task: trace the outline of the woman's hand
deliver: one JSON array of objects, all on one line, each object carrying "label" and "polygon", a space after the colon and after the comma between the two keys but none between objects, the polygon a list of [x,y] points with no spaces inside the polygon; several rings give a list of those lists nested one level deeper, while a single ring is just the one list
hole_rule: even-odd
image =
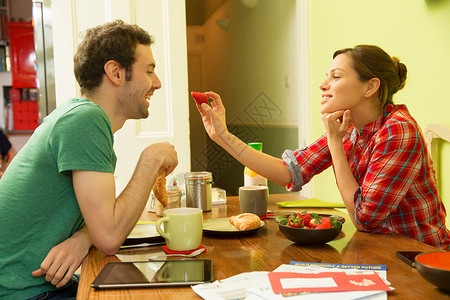
[{"label": "woman's hand", "polygon": [[226,124],[225,112],[226,112],[219,95],[213,92],[206,92],[206,94],[214,100],[211,104],[211,107],[205,103],[201,105],[196,104],[197,108],[201,115],[204,126],[206,131],[212,140],[219,144],[221,141],[225,140],[228,133],[228,130]]},{"label": "woman's hand", "polygon": [[323,114],[321,118],[326,130],[328,137],[328,143],[338,143],[342,144],[342,140],[348,130],[351,120],[351,114],[350,110],[342,110],[331,113],[327,113]]}]

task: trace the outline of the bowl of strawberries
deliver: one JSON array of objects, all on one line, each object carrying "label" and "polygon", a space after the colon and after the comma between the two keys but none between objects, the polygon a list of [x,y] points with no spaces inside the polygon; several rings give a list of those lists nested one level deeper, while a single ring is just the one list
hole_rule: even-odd
[{"label": "bowl of strawberries", "polygon": [[342,230],[342,225],[346,220],[342,217],[328,214],[314,213],[305,211],[300,213],[295,213],[288,215],[277,217],[277,221],[279,225],[280,230],[286,238],[296,243],[304,245],[319,245],[324,244],[336,238]]}]

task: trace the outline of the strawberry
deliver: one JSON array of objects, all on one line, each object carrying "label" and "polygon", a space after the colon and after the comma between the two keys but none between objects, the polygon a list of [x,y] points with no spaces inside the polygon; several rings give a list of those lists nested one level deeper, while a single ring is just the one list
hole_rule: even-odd
[{"label": "strawberry", "polygon": [[324,217],[321,219],[321,223],[326,223],[329,224],[327,223],[331,224],[331,219],[328,217]]},{"label": "strawberry", "polygon": [[322,222],[314,229],[324,229],[331,228],[332,226],[332,224],[330,218],[326,217],[323,217],[320,222]]},{"label": "strawberry", "polygon": [[308,226],[312,218],[313,220],[313,218],[309,213],[305,211],[306,212],[302,212],[302,217],[304,221],[304,223],[307,227]]},{"label": "strawberry", "polygon": [[304,226],[304,222],[302,218],[302,215],[298,213],[293,214],[289,215],[288,220],[288,226],[292,227],[296,227],[299,228]]},{"label": "strawberry", "polygon": [[313,219],[310,220],[309,225],[310,228],[316,228],[319,224],[317,220],[313,218]]},{"label": "strawberry", "polygon": [[332,227],[331,224],[332,223],[322,223],[318,225],[314,228],[317,229],[327,229]]},{"label": "strawberry", "polygon": [[214,100],[204,93],[196,92],[191,92],[191,94],[194,99],[198,105],[200,105],[204,103],[208,104]]}]

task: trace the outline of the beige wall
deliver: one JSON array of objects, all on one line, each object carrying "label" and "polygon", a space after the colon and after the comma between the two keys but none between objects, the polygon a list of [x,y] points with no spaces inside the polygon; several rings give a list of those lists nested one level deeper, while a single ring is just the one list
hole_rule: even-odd
[{"label": "beige wall", "polygon": [[[298,84],[298,32],[296,16],[296,0],[273,1],[269,0],[260,0],[254,9],[245,8],[238,0],[231,0],[225,2],[200,28],[191,26],[188,30],[188,40],[195,40],[195,32],[204,31],[204,46],[202,47],[192,42],[188,47],[191,53],[201,53],[201,58],[203,74],[201,78],[203,91],[216,91],[221,95],[227,110],[227,122],[236,126],[232,127],[239,132],[238,136],[246,142],[263,141],[263,151],[280,158],[285,148],[298,148],[298,117],[299,113]],[[215,182],[230,193],[234,195],[239,185],[243,185],[243,166],[230,157],[226,157],[225,153],[215,153],[217,149],[205,148],[214,146],[209,144],[209,138],[205,136],[203,126],[196,110],[191,100],[190,118],[191,130],[192,167],[196,166],[195,159],[200,158],[199,169],[204,161],[210,172],[218,168],[225,169],[215,178]],[[223,29],[216,24],[216,20],[229,19],[229,29]],[[285,192],[285,188],[273,185],[271,192]],[[217,167],[217,157],[223,164]]]},{"label": "beige wall", "polygon": [[[264,0],[258,2],[257,6],[252,10],[245,7],[238,1],[228,1],[204,24],[205,40],[205,68],[204,84],[206,89],[220,92],[227,108],[228,118],[240,117],[245,122],[256,123],[243,112],[246,106],[262,92],[263,92],[283,110],[266,121],[270,125],[280,124],[297,126],[298,117],[297,80],[297,71],[298,49],[296,44],[297,36],[295,0],[272,1]],[[228,30],[224,30],[218,26],[215,21],[222,18],[230,18],[230,25]]]}]

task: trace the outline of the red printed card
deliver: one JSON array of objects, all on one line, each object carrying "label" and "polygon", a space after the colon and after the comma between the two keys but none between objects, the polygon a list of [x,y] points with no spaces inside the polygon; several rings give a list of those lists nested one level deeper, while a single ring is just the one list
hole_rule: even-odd
[{"label": "red printed card", "polygon": [[282,272],[271,272],[268,275],[274,293],[288,293],[311,292],[330,292],[353,291],[391,291],[390,287],[383,281],[377,273],[369,274],[348,275],[344,272],[323,272],[314,274],[308,273]]}]

